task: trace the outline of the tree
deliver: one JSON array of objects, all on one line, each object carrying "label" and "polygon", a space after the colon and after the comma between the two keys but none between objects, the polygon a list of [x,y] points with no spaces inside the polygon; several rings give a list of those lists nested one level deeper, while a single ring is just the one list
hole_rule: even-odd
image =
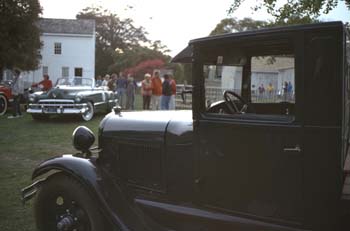
[{"label": "tree", "polygon": [[37,25],[38,20],[42,11],[38,0],[2,0],[0,3],[0,71],[4,68],[8,68],[10,69],[16,67],[25,70],[32,70],[37,68],[41,57],[40,52],[41,43],[40,40],[40,32]]},{"label": "tree", "polygon": [[138,80],[142,80],[144,76],[144,74],[148,73],[152,74],[154,69],[160,69],[164,67],[165,63],[162,59],[153,59],[151,60],[146,60],[141,62],[135,66],[124,70],[125,73],[127,74],[131,74]]},{"label": "tree", "polygon": [[131,48],[126,50],[122,53],[115,52],[113,55],[113,64],[109,66],[110,67],[106,70],[109,72],[117,72],[122,71],[129,68],[132,68],[144,61],[150,60],[154,60],[158,59],[164,61],[162,62],[167,63],[170,61],[170,57],[166,55],[164,55],[161,51],[153,49],[143,46],[135,46]]},{"label": "tree", "polygon": [[[257,6],[253,7],[254,12],[266,7],[267,12],[275,18],[275,22],[281,24],[289,23],[290,24],[302,23],[306,23],[316,19],[320,16],[321,13],[327,14],[338,5],[338,0],[315,0],[311,1],[303,0],[288,0],[287,3],[282,6],[277,6],[280,2],[277,0],[258,0],[256,5]],[[234,0],[228,11],[231,14],[240,7],[244,0]],[[343,0],[350,11],[350,0]]]},{"label": "tree", "polygon": [[120,19],[117,15],[113,13],[103,9],[100,7],[87,7],[80,12],[76,17],[79,19],[95,19],[96,23],[96,41],[99,46],[103,49],[108,49],[117,50],[115,49],[124,50],[130,48],[131,46],[138,45],[142,42],[146,42],[150,41],[146,37],[146,33],[143,27],[135,27],[133,24],[133,20],[128,18],[124,20]]},{"label": "tree", "polygon": [[245,18],[241,20],[239,20],[235,18],[225,18],[215,27],[213,31],[211,31],[210,36],[215,35],[227,33],[237,32],[261,28],[266,27],[270,24],[269,23],[265,21],[254,20],[250,18]]},{"label": "tree", "polygon": [[132,19],[120,19],[117,14],[115,14],[106,10],[101,7],[89,7],[82,10],[77,16],[78,19],[94,19],[96,22],[96,74],[102,74],[122,71],[128,68],[134,67],[142,61],[159,58],[165,61],[168,58],[161,52],[167,52],[166,46],[163,46],[160,41],[151,41],[146,37],[147,33],[143,27],[134,27]]}]

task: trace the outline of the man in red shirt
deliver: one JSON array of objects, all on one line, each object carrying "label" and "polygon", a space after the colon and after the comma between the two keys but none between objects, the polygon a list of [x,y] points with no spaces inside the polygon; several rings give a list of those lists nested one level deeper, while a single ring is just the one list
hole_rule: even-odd
[{"label": "man in red shirt", "polygon": [[155,73],[154,71],[154,75],[151,79],[152,87],[152,95],[151,99],[152,109],[155,110],[159,110],[160,108],[160,99],[162,95],[162,82],[160,78],[159,73],[157,70]]},{"label": "man in red shirt", "polygon": [[43,91],[47,91],[51,89],[52,87],[52,83],[50,79],[49,81],[49,75],[45,74],[43,76],[43,80],[41,82],[33,84],[32,87],[38,87]]}]

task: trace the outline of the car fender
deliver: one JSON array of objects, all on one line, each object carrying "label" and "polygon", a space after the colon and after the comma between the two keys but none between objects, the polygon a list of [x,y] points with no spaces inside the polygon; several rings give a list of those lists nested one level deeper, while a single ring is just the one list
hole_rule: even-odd
[{"label": "car fender", "polygon": [[[92,159],[87,159],[78,157],[71,155],[63,155],[61,156],[52,158],[43,162],[38,166],[37,166],[32,175],[33,180],[37,179],[41,182],[44,182],[45,180],[39,178],[45,178],[45,179],[58,172],[66,174],[73,177],[81,183],[87,190],[90,195],[97,203],[100,209],[103,214],[113,225],[118,227],[121,230],[130,230],[120,217],[116,212],[115,209],[112,209],[108,202],[106,197],[103,192],[105,187],[107,187],[106,184],[102,178],[100,169],[96,166],[96,160]],[[115,197],[122,198],[121,195],[114,195]]]}]

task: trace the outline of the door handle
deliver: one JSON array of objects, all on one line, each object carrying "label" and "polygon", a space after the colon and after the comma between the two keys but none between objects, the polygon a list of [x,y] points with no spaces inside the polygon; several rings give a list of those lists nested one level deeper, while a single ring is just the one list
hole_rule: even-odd
[{"label": "door handle", "polygon": [[296,147],[286,147],[282,150],[285,152],[301,152],[302,151],[300,147],[301,146],[297,144],[297,145],[294,146]]}]

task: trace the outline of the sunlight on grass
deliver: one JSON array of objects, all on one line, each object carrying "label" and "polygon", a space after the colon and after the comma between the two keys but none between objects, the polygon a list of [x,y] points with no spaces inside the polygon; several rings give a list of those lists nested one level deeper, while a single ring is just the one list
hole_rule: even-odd
[{"label": "sunlight on grass", "polygon": [[74,118],[53,118],[47,121],[39,122],[33,121],[30,115],[25,115],[23,118],[9,119],[5,116],[0,116],[0,213],[0,231],[18,231],[22,230],[31,231],[35,230],[34,220],[32,208],[32,201],[23,207],[20,200],[20,190],[31,183],[31,174],[36,165],[42,161],[51,157],[65,153],[76,153],[72,146],[71,136],[74,129],[80,125],[88,126],[97,136],[99,124],[104,115],[97,115],[92,121],[86,122],[81,121]]}]

